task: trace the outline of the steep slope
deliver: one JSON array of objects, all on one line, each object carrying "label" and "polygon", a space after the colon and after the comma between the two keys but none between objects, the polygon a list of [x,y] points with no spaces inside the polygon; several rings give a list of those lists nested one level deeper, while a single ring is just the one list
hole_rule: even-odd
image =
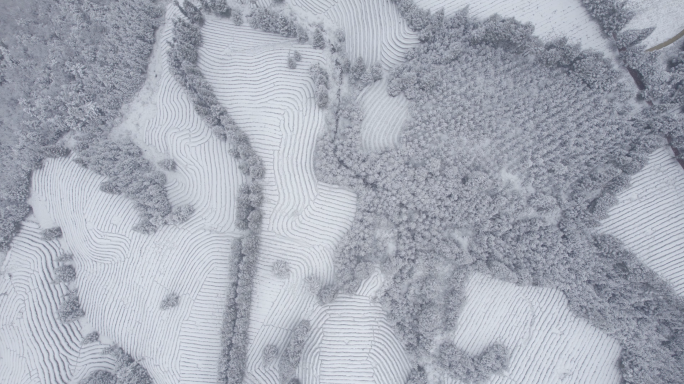
[{"label": "steep slope", "polygon": [[601,230],[618,238],[647,265],[672,285],[673,289],[680,295],[684,294],[684,171],[675,158],[670,147],[664,147],[652,153],[646,166],[631,179],[631,187],[618,195],[619,203],[609,210],[609,217],[603,221]]}]

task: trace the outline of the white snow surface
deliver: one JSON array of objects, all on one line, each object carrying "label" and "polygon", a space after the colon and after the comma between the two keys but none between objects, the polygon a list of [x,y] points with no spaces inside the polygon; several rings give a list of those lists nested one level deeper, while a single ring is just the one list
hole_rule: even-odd
[{"label": "white snow surface", "polygon": [[[171,5],[161,28],[145,86],[134,102],[124,108],[125,116],[112,135],[134,139],[151,161],[173,157],[179,170],[167,173],[169,197],[174,205],[193,203],[197,211],[186,224],[162,227],[155,235],[141,235],[130,230],[138,219],[132,201],[99,191],[103,178],[66,159],[51,159],[33,175],[31,204],[35,213],[24,224],[0,270],[0,382],[18,383],[76,382],[95,369],[111,369],[112,363],[102,352],[104,343],[80,345],[87,323],[141,361],[157,383],[215,383],[220,350],[220,330],[228,283],[230,243],[242,233],[233,225],[237,187],[245,181],[228,152],[228,145],[215,138],[195,111],[187,94],[168,72],[165,55],[176,8]],[[207,15],[199,64],[222,104],[248,135],[266,168],[261,239],[252,303],[246,383],[278,383],[277,364],[264,367],[261,358],[264,345],[276,344],[282,352],[294,326],[301,319],[311,320],[313,330],[304,350],[298,374],[304,383],[402,383],[412,366],[374,297],[382,287],[384,277],[376,271],[354,295],[343,295],[329,305],[321,306],[306,280],[324,284],[333,282],[333,250],[354,219],[355,194],[315,179],[312,161],[316,137],[324,127],[324,111],[315,106],[308,70],[313,63],[325,63],[326,55],[308,45]],[[490,342],[501,342],[511,350],[511,368],[502,376],[493,376],[489,383],[617,383],[621,378],[616,364],[620,349],[618,343],[569,312],[565,297],[557,290],[515,286],[476,273],[467,284],[467,299],[453,342],[473,354],[480,353]],[[646,168],[632,179],[633,187],[623,194],[602,228],[622,239],[644,262],[673,284],[678,293],[684,293],[684,238],[677,223],[684,222],[683,171],[666,149],[655,152]],[[386,75],[418,41],[389,0],[292,0],[291,5],[345,29],[347,35],[346,48],[352,58],[363,56],[367,63],[381,62]],[[469,4],[471,14],[483,19],[494,13],[535,24],[535,33],[545,39],[566,35],[573,42],[613,55],[611,48],[577,0],[417,0],[418,5],[435,11],[443,7],[448,15]],[[397,145],[400,129],[408,115],[409,101],[387,96],[385,79],[365,89],[358,97],[366,113],[362,134],[365,147],[377,151]],[[57,256],[72,251],[81,301],[87,317],[66,326],[56,318],[56,309],[67,286],[53,283]],[[663,20],[656,31],[665,35],[676,28],[679,9],[669,14],[655,12],[655,1],[640,0],[639,13],[628,27],[643,28],[653,20]],[[270,270],[274,260],[287,260],[291,271],[286,279],[277,279]],[[39,231],[59,224],[65,236],[58,241],[42,241]],[[165,295],[172,291],[180,294],[179,306],[163,312],[158,306]],[[296,48],[304,57],[295,70],[287,68],[287,55]]]},{"label": "white snow surface", "polygon": [[671,285],[679,295],[684,295],[684,170],[676,160],[670,147],[663,147],[652,153],[646,166],[637,174],[631,178],[631,187],[618,195],[619,203],[609,210],[609,217],[603,221],[601,231],[614,235],[624,243],[626,247]]},{"label": "white snow surface", "polygon": [[[254,148],[266,164],[263,211],[264,219],[260,236],[261,246],[254,286],[246,383],[278,383],[277,365],[263,366],[262,351],[267,344],[276,344],[282,352],[295,324],[302,319],[310,320],[316,330],[318,313],[325,312],[310,286],[331,284],[333,276],[333,249],[351,224],[355,209],[355,196],[352,192],[318,182],[313,173],[313,154],[316,138],[324,126],[324,111],[316,106],[313,99],[313,84],[308,75],[308,68],[315,63],[325,64],[326,59],[322,52],[282,37],[253,30],[246,26],[234,26],[232,22],[208,17],[204,29],[205,43],[200,52],[200,66],[219,99],[243,130],[251,137]],[[351,367],[345,364],[344,354],[364,354],[364,334],[354,330],[363,325],[352,323],[346,338],[361,341],[343,348],[343,354],[328,353],[324,359],[328,365],[348,368],[349,373],[366,370],[367,366]],[[290,276],[282,280],[274,277],[271,265],[280,258],[290,265]],[[286,67],[287,54],[296,48],[303,58],[295,70]],[[381,314],[376,306],[362,306],[357,311],[358,316],[376,319]],[[377,382],[394,382],[379,376]],[[400,344],[394,340],[392,352]]]},{"label": "white snow surface", "polygon": [[[628,3],[629,7],[635,12],[635,16],[627,25],[624,29],[639,29],[655,27],[655,29],[651,35],[644,40],[643,44],[648,48],[655,46],[664,42],[675,36],[684,29],[684,6],[681,0],[630,0]],[[681,44],[682,38],[677,43]]]}]

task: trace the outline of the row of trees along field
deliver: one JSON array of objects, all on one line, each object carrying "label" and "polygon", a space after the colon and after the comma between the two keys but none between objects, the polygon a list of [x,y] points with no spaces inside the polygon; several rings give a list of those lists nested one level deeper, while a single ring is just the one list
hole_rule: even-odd
[{"label": "row of trees along field", "polygon": [[[221,340],[222,350],[218,367],[219,382],[228,384],[241,383],[244,376],[247,356],[249,319],[254,277],[259,244],[259,234],[262,220],[261,205],[263,197],[260,181],[265,173],[261,159],[251,146],[249,138],[237,125],[215,95],[211,86],[203,76],[197,63],[198,57],[198,50],[202,43],[201,29],[204,22],[203,12],[212,13],[220,17],[233,17],[234,22],[238,25],[242,23],[242,13],[220,1],[202,1],[201,8],[186,0],[182,4],[176,3],[183,16],[173,21],[173,38],[168,55],[168,62],[175,79],[190,95],[195,110],[212,130],[216,138],[228,142],[231,155],[238,160],[238,168],[249,180],[238,189],[236,216],[236,227],[247,232],[243,236],[233,241],[230,256],[230,270],[228,295],[224,311]],[[291,33],[296,34],[297,29],[293,25]],[[249,21],[254,28],[259,27],[253,21]],[[271,17],[262,15],[261,19]]]},{"label": "row of trees along field", "polygon": [[7,246],[30,208],[26,203],[29,192],[31,171],[41,168],[44,158],[69,155],[62,139],[67,135],[76,141],[75,149],[79,163],[108,178],[102,189],[110,193],[122,194],[136,202],[140,217],[136,230],[150,232],[170,221],[184,220],[192,210],[189,206],[174,213],[166,195],[164,174],[142,156],[142,152],[131,143],[113,141],[108,136],[122,105],[131,99],[143,83],[162,12],[159,6],[150,1],[121,1],[113,2],[64,0],[59,2],[31,1],[10,4],[3,14],[0,33],[0,165],[4,181],[0,186],[0,245]]},{"label": "row of trees along field", "polygon": [[[335,117],[317,145],[315,166],[319,180],[348,187],[358,194],[356,219],[336,253],[336,289],[352,293],[378,264],[392,283],[380,299],[407,350],[421,364],[412,371],[410,383],[426,382],[426,369],[450,372],[454,377],[480,382],[499,369],[505,352],[493,344],[490,349],[497,352],[492,368],[480,367],[481,357],[466,356],[453,345],[435,345],[442,335],[454,329],[464,300],[464,284],[469,273],[482,272],[516,284],[551,287],[564,291],[572,311],[619,341],[622,346],[620,366],[626,383],[676,383],[684,377],[684,304],[671,288],[612,237],[595,232],[619,192],[629,186],[629,177],[642,169],[649,153],[667,142],[660,133],[643,128],[665,117],[637,108],[631,80],[599,53],[584,50],[561,39],[545,43],[533,36],[533,26],[497,16],[481,21],[471,18],[465,10],[450,17],[421,10],[409,0],[395,0],[396,6],[419,36],[421,42],[389,76],[388,91],[391,96],[402,94],[412,102],[412,117],[403,128],[398,148],[373,153],[362,150],[360,130],[364,114],[353,98],[343,96],[333,104]],[[389,245],[381,233],[389,233],[393,244]]]}]

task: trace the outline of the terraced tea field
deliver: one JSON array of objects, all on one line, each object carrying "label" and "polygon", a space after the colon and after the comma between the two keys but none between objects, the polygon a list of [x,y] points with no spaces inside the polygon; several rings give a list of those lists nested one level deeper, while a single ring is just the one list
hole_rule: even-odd
[{"label": "terraced tea field", "polygon": [[[0,259],[0,383],[149,384],[193,383],[305,384],[550,383],[636,383],[639,372],[650,372],[656,383],[667,383],[664,367],[684,363],[684,327],[678,326],[684,306],[684,170],[663,140],[650,147],[652,137],[626,134],[613,162],[597,165],[581,191],[534,191],[533,182],[515,174],[516,186],[499,179],[507,168],[487,170],[475,159],[459,159],[464,153],[485,157],[497,130],[524,131],[484,107],[488,132],[406,136],[407,126],[450,129],[466,125],[457,112],[442,120],[439,100],[419,100],[417,90],[436,89],[448,97],[447,70],[458,60],[501,60],[514,74],[521,56],[530,63],[555,62],[552,71],[566,84],[584,86],[608,104],[624,100],[600,129],[623,129],[621,123],[648,116],[614,44],[582,1],[500,0],[340,0],[230,1],[206,0],[159,4],[162,23],[156,31],[145,82],[115,120],[103,123],[97,140],[129,141],[142,151],[138,158],[106,153],[101,161],[126,173],[106,176],[84,161],[82,146],[95,141],[84,129],[63,131],[54,145],[71,150],[45,156],[30,169],[30,210]],[[680,3],[631,0],[627,7],[635,13],[624,29],[656,28],[642,43],[651,48],[684,29]],[[556,254],[609,258],[595,245],[600,234],[614,236],[619,259],[606,264],[557,262]],[[570,174],[567,163],[548,160],[545,153],[517,153],[511,158],[557,175]],[[645,295],[622,300],[584,269],[594,268]],[[163,205],[149,186],[160,179],[171,206],[160,223],[144,210],[144,198]],[[561,46],[546,47],[526,34],[524,26],[512,21],[484,21],[494,14],[534,25],[534,35],[546,43],[562,36],[593,54]],[[387,199],[371,219],[359,208],[388,188],[408,188],[416,178],[420,187]],[[674,103],[646,124],[653,130],[674,121],[667,138],[684,136]],[[54,104],[92,118],[100,114],[94,98],[81,95],[86,105]],[[665,67],[666,56],[658,56],[663,69],[646,80],[661,79],[661,91],[680,73]],[[0,36],[0,92],[6,63],[17,64],[22,58],[5,49]],[[458,203],[466,207],[457,224],[440,225],[449,210]],[[549,144],[582,148],[581,137],[570,132]],[[124,191],[111,186],[149,166],[155,180],[131,177]],[[429,160],[416,157],[408,141],[432,148],[437,155]],[[0,220],[10,216],[10,195],[0,188]],[[438,196],[442,206],[423,208],[404,199],[409,195],[417,201]],[[571,286],[589,297],[584,308],[563,292]],[[670,359],[661,366],[631,353],[632,349]],[[87,77],[76,64],[59,74],[73,80]],[[469,151],[444,153],[445,142],[467,143]],[[533,270],[532,263],[567,268],[573,273]],[[83,0],[93,14],[108,9],[96,0]],[[540,233],[515,232],[517,225],[533,222]],[[626,161],[644,155],[643,167],[634,171]],[[381,162],[393,166],[390,177],[374,171]],[[520,83],[521,98],[542,90]],[[176,208],[191,206],[190,214],[179,220]],[[449,185],[436,182],[438,173],[456,180]],[[618,180],[626,186],[612,196],[608,191]],[[141,217],[157,230],[138,230]],[[55,93],[85,92],[83,84]],[[408,69],[401,66],[418,56],[423,61]],[[554,228],[553,245],[540,232]],[[420,122],[417,107],[433,110]],[[70,26],[75,30],[90,22],[84,17]],[[604,216],[598,216],[604,196],[609,203]],[[485,86],[483,77],[463,87]],[[638,275],[636,264],[655,275]],[[389,207],[400,206],[401,214],[394,218]],[[492,213],[486,220],[472,219],[482,212]],[[644,335],[626,327],[639,323]],[[576,202],[585,191],[591,202]],[[116,346],[129,355],[116,358]],[[20,147],[7,151],[19,159]],[[675,44],[662,52],[677,54]],[[568,113],[585,113],[581,105]]]}]

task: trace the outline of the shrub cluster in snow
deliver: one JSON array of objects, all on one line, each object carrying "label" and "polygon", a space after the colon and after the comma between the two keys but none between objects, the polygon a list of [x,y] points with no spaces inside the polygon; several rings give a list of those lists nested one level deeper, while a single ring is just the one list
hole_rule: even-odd
[{"label": "shrub cluster in snow", "polygon": [[292,334],[289,342],[280,359],[278,366],[280,379],[281,383],[285,384],[290,383],[295,378],[296,370],[299,364],[304,344],[306,342],[311,326],[310,322],[306,320],[301,320],[292,331]]},{"label": "shrub cluster in snow", "polygon": [[63,234],[61,228],[59,227],[52,227],[54,228],[50,228],[43,230],[42,234],[44,240],[49,241],[59,238],[61,238]]},{"label": "shrub cluster in snow", "polygon": [[95,331],[94,331],[90,333],[86,335],[85,335],[82,341],[82,344],[85,345],[93,343],[97,341],[99,341],[99,336],[100,338],[99,332]]},{"label": "shrub cluster in snow", "polygon": [[327,71],[324,67],[317,63],[310,68],[310,75],[314,83],[314,92],[316,103],[320,108],[324,108],[328,105],[329,95],[328,97],[329,83],[329,76]]},{"label": "shrub cluster in snow", "polygon": [[283,260],[279,260],[275,261],[272,267],[272,271],[275,276],[281,278],[285,278],[289,276],[290,271],[289,266],[287,262]]},{"label": "shrub cluster in snow", "polygon": [[163,159],[158,162],[158,165],[163,169],[171,172],[176,171],[177,166],[176,162],[172,159]]},{"label": "shrub cluster in snow", "polygon": [[249,16],[249,21],[252,28],[261,30],[265,32],[278,34],[284,37],[290,37],[297,38],[298,42],[303,43],[307,42],[310,39],[308,33],[304,27],[298,24],[294,17],[289,17],[276,10],[269,8],[260,7],[255,9]]},{"label": "shrub cluster in snow", "polygon": [[[143,365],[117,345],[113,345],[105,350],[105,352],[113,356],[115,361],[115,365],[113,375],[116,379],[112,383],[122,384],[120,383],[131,384],[153,384],[153,381],[147,370]],[[110,375],[100,374],[108,378],[111,377]],[[99,383],[96,381],[92,381],[92,383]]]},{"label": "shrub cluster in snow", "polygon": [[[388,94],[404,96],[413,102],[412,118],[403,129],[398,149],[367,153],[361,144],[362,111],[352,98],[342,97],[333,104],[335,117],[318,143],[315,166],[319,180],[349,187],[358,195],[356,220],[339,248],[335,260],[337,289],[353,293],[378,265],[392,282],[380,299],[408,351],[434,368],[440,366],[430,351],[435,350],[434,342],[455,326],[462,303],[465,277],[475,270],[518,284],[554,287],[564,292],[573,311],[621,342],[623,378],[629,383],[650,379],[664,384],[684,375],[684,306],[669,287],[610,236],[595,236],[595,230],[619,191],[628,186],[629,176],[641,170],[649,153],[667,141],[643,126],[658,122],[661,115],[644,115],[633,108],[631,92],[618,71],[603,56],[567,44],[565,38],[545,43],[532,35],[533,27],[496,16],[483,21],[471,19],[464,10],[451,17],[421,11],[408,0],[395,1],[421,42],[389,76]],[[390,222],[397,245],[390,250],[378,233],[379,222]],[[472,359],[475,371],[481,360]],[[618,272],[625,266],[630,273]]]},{"label": "shrub cluster in snow", "polygon": [[167,224],[177,224],[188,219],[193,210],[191,206],[172,207],[165,189],[166,175],[155,167],[153,163],[144,158],[141,149],[131,142],[115,142],[104,139],[87,142],[81,142],[77,145],[78,157],[74,160],[97,173],[110,178],[100,185],[100,190],[107,193],[120,194],[136,202],[135,206],[140,218],[134,229],[142,233],[154,233],[158,227]]},{"label": "shrub cluster in snow", "polygon": [[108,371],[99,370],[94,371],[85,378],[80,381],[79,380],[79,384],[116,384],[117,380],[116,376],[112,373]]},{"label": "shrub cluster in snow", "polygon": [[66,323],[76,320],[81,317],[85,315],[85,313],[82,308],[81,308],[77,290],[73,290],[64,295],[63,300],[60,304],[58,311],[60,320]]}]

